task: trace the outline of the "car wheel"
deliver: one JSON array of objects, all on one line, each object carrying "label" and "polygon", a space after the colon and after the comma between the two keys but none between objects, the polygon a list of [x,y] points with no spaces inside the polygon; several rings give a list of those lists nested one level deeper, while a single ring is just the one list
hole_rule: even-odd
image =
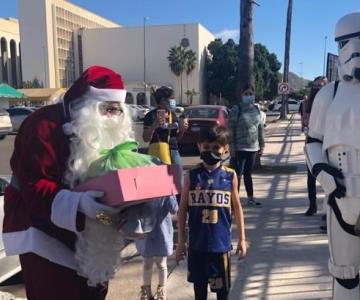
[{"label": "car wheel", "polygon": [[1,140],[5,139],[6,135],[7,134],[3,135],[0,135],[0,140]]}]

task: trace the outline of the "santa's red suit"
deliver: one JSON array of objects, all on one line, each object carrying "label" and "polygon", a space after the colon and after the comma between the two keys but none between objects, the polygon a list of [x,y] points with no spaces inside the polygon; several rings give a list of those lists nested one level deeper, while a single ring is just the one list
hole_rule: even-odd
[{"label": "santa's red suit", "polygon": [[70,191],[69,184],[64,182],[64,176],[68,168],[72,136],[64,132],[64,124],[71,125],[71,107],[73,103],[80,105],[86,95],[104,101],[116,101],[123,102],[126,94],[121,77],[109,69],[95,66],[88,69],[73,85],[65,95],[63,102],[45,107],[33,113],[24,121],[16,138],[14,150],[11,160],[11,168],[13,172],[11,183],[5,192],[3,239],[7,255],[19,255],[24,277],[28,299],[78,300],[105,299],[106,293],[106,284],[89,287],[86,278],[79,276],[79,263],[74,255],[78,236],[84,229],[88,219],[96,220],[97,213],[106,211],[107,207],[98,204],[92,196],[85,193],[75,193]]}]

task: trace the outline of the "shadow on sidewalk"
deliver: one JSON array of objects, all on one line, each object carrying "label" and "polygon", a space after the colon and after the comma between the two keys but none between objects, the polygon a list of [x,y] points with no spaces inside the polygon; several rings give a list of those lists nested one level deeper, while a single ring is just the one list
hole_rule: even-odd
[{"label": "shadow on sidewalk", "polygon": [[[301,153],[297,154],[299,145],[294,142],[295,137],[299,142],[300,131],[294,125],[295,121],[293,117],[285,128],[275,129],[267,144],[276,143],[281,143],[282,145],[278,152],[267,156],[263,163],[263,167],[254,174],[254,189],[262,196],[258,198],[263,204],[263,208],[245,208],[245,219],[247,238],[250,242],[248,255],[244,261],[236,263],[237,257],[233,257],[232,267],[233,285],[229,299],[328,299],[331,288],[330,279],[327,267],[328,253],[327,237],[319,230],[320,216],[304,217],[303,208],[307,205],[306,190],[306,181],[304,157]],[[237,239],[237,231],[233,229],[233,240]],[[277,168],[277,172],[268,172]],[[276,140],[279,136],[282,140]],[[273,143],[272,139],[276,139]]]}]

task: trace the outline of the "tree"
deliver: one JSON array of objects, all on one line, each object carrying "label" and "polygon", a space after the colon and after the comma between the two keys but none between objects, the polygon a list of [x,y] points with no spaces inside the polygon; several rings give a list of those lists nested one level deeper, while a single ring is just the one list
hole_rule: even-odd
[{"label": "tree", "polygon": [[[207,85],[207,92],[220,98],[224,98],[234,104],[239,98],[236,92],[238,68],[238,47],[231,38],[224,44],[219,38],[208,45],[209,54],[206,63],[205,73]],[[253,74],[255,82],[256,94],[256,99],[273,99],[277,94],[277,86],[280,79],[280,75],[279,71],[281,64],[277,59],[276,55],[269,52],[265,46],[260,44],[254,44],[254,69]]]},{"label": "tree", "polygon": [[[192,104],[192,97],[195,96],[195,95],[191,93],[192,91],[189,91],[189,76],[195,68],[196,66],[197,58],[196,53],[192,50],[190,49],[185,52],[186,63],[185,61],[185,69],[187,77],[187,85],[186,89],[187,89],[186,93],[187,97],[187,103],[189,104],[189,96],[191,96],[191,102],[190,104]],[[192,90],[195,91],[194,89]]]},{"label": "tree", "polygon": [[168,59],[169,63],[169,66],[172,72],[175,76],[180,77],[180,103],[183,104],[183,100],[182,93],[183,92],[182,85],[182,75],[185,70],[186,66],[186,52],[184,47],[180,46],[174,46],[170,48],[169,53]]},{"label": "tree", "polygon": [[281,63],[277,59],[276,55],[270,53],[264,45],[259,43],[254,45],[254,75],[256,84],[255,85],[255,94],[257,99],[272,99],[277,93],[277,87],[280,77],[279,71],[281,67]]},{"label": "tree", "polygon": [[[169,53],[168,59],[170,68],[172,72],[175,76],[180,77],[180,103],[183,104],[183,89],[182,74],[186,71],[187,79],[187,91],[189,91],[189,87],[188,78],[189,76],[196,67],[197,57],[196,53],[190,49],[186,50],[183,46],[174,46],[170,48]],[[187,101],[189,101],[189,97],[187,94]]]},{"label": "tree", "polygon": [[21,87],[19,87],[25,89],[36,88],[43,88],[43,83],[41,82],[35,77],[32,81],[25,81],[21,83]]},{"label": "tree", "polygon": [[238,53],[239,57],[239,65],[237,75],[237,95],[240,95],[243,85],[250,84],[254,85],[255,80],[254,79],[253,68],[254,70],[254,56],[253,33],[253,8],[254,0],[240,0],[240,37]]},{"label": "tree", "polygon": [[187,97],[188,101],[188,104],[191,105],[192,105],[193,101],[193,97],[198,95],[199,94],[194,88],[191,90],[187,90],[185,93]]},{"label": "tree", "polygon": [[230,38],[224,45],[221,39],[217,39],[208,45],[209,55],[207,60],[206,73],[207,90],[208,94],[212,94],[218,97],[222,97],[231,102],[235,101],[236,89],[236,80],[238,60],[238,48],[234,41]]}]

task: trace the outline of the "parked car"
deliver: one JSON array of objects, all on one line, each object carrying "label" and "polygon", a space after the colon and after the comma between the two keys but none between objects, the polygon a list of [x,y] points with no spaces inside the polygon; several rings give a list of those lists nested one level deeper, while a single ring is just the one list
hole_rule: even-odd
[{"label": "parked car", "polygon": [[[0,283],[3,282],[21,271],[20,262],[18,256],[6,256],[2,237],[0,240],[0,266],[1,264],[0,273]],[[9,183],[10,177],[0,176],[0,229],[2,233],[4,213],[3,205],[4,207],[4,192],[6,187]]]},{"label": "parked car", "polygon": [[187,149],[193,149],[197,150],[197,143],[199,139],[199,135],[201,128],[211,127],[215,125],[227,126],[228,120],[228,111],[226,106],[214,105],[197,105],[185,108],[184,112],[181,117],[187,117],[189,120],[189,128],[184,134],[182,138],[179,142],[179,147],[181,151]]},{"label": "parked car", "polygon": [[146,114],[149,110],[139,105],[133,104],[128,104],[128,107],[132,116],[133,121],[142,121],[144,118]]},{"label": "parked car", "polygon": [[30,114],[34,112],[34,110],[30,108],[26,107],[14,107],[7,109],[8,113],[9,113],[13,129],[14,132],[17,132],[19,129],[22,123]]},{"label": "parked car", "polygon": [[[295,111],[297,112],[299,110],[300,102],[294,99],[288,99],[288,104],[289,112],[292,111],[294,112]],[[277,100],[275,102],[273,110],[277,111],[281,111],[282,109],[282,100]]]},{"label": "parked car", "polygon": [[0,140],[4,139],[5,138],[7,134],[11,133],[13,130],[11,120],[9,114],[6,110],[2,109],[0,109]]}]

